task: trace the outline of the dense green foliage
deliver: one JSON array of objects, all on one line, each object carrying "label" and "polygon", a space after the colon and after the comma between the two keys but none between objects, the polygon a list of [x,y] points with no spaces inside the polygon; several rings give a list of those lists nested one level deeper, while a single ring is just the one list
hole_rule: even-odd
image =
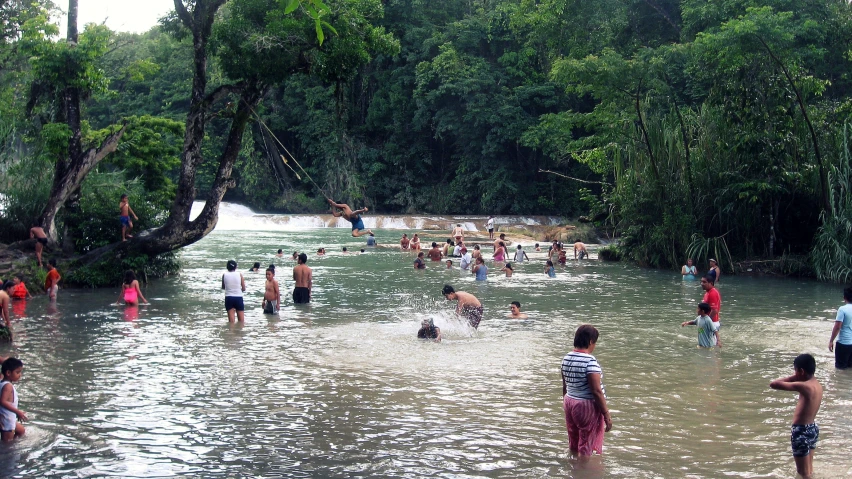
[{"label": "dense green foliage", "polygon": [[[324,198],[289,157],[294,157],[329,196],[384,212],[588,215],[622,239],[617,253],[649,266],[672,267],[692,254],[699,263],[714,255],[727,271],[738,258],[810,255],[819,276],[838,281],[850,278],[849,156],[843,129],[852,107],[852,5],[832,0],[608,0],[581,2],[570,0],[446,0],[440,6],[418,0],[355,0],[318,3],[232,0],[220,11],[211,38],[215,54],[209,68],[212,87],[236,80],[271,85],[243,139],[228,198],[268,211],[303,212],[324,210]],[[105,162],[82,191],[81,210],[108,199],[95,196],[97,181],[116,177],[145,204],[164,212],[173,193],[192,78],[192,38],[171,18],[145,34],[114,34],[96,26],[86,30],[82,64],[89,67],[80,86],[90,94],[84,106],[92,140],[100,138],[122,118],[131,126],[118,151]],[[212,110],[197,183],[200,190],[213,182],[235,104]],[[19,179],[24,200],[3,217],[25,218],[35,206],[40,182],[23,179],[35,167],[8,161],[3,173]],[[28,69],[3,67],[3,79],[32,75],[69,52],[38,41],[37,35],[26,46],[39,54]],[[36,125],[27,142],[30,158],[45,160],[51,137],[62,134]],[[55,120],[48,90],[34,115],[42,124]],[[78,232],[78,237],[107,241],[107,224]],[[20,98],[20,85],[5,82],[2,96]],[[32,31],[49,29],[30,12]],[[3,58],[15,58],[13,49],[5,49]],[[60,79],[37,74],[57,86]]]}]

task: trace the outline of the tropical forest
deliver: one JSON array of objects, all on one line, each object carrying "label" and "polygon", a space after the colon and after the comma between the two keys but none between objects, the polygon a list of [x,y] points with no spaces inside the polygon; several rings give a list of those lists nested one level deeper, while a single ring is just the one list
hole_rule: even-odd
[{"label": "tropical forest", "polygon": [[[551,215],[592,224],[601,236],[612,240],[611,255],[649,268],[679,268],[685,257],[718,257],[726,270],[738,261],[771,262],[781,273],[841,282],[852,278],[852,7],[843,0],[447,0],[175,0],[175,10],[144,34],[117,32],[99,24],[77,25],[77,1],[11,0],[0,5],[0,243],[26,239],[31,225],[42,224],[51,242],[79,261],[65,281],[96,286],[113,280],[115,268],[148,268],[149,274],[166,274],[176,268],[175,252],[213,230],[221,201],[244,204],[259,212],[312,213],[328,211],[327,197],[385,214]],[[131,242],[115,242],[117,197],[130,194],[143,234]],[[197,219],[188,215],[194,201],[206,202]],[[68,29],[59,31],[59,9],[68,13]]]}]

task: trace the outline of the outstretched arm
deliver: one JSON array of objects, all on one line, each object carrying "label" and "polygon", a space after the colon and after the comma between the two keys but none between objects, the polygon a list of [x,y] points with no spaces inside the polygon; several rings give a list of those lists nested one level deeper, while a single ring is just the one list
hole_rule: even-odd
[{"label": "outstretched arm", "polygon": [[343,213],[339,211],[335,210],[334,210],[330,213],[335,217],[339,217],[343,216]]},{"label": "outstretched arm", "polygon": [[338,204],[333,201],[334,200],[328,199],[328,203],[332,206],[336,208],[342,209],[346,206],[348,206],[345,204]]},{"label": "outstretched arm", "polygon": [[352,211],[353,214],[360,214],[368,212],[368,208],[366,207],[364,207],[364,208]]},{"label": "outstretched arm", "polygon": [[793,391],[797,391],[801,392],[803,385],[799,384],[803,379],[794,375],[784,378],[780,378],[775,380],[770,383],[769,387],[773,389],[782,390]]}]

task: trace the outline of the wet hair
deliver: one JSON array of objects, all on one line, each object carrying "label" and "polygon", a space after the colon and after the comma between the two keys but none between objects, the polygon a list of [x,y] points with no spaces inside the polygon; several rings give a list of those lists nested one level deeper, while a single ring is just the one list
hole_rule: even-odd
[{"label": "wet hair", "polygon": [[362,253],[366,252],[365,251],[365,249],[363,248],[359,251]]},{"label": "wet hair", "polygon": [[318,248],[317,253],[321,253],[323,250],[323,248]]},{"label": "wet hair", "polygon": [[130,284],[137,279],[135,274],[133,270],[128,270],[124,272],[124,277],[123,284],[131,285]]},{"label": "wet hair", "polygon": [[342,251],[345,252],[349,251],[347,249],[347,248],[348,247],[343,247]]},{"label": "wet hair", "polygon": [[273,269],[266,269],[265,273],[272,273],[274,277],[275,273],[275,270]]},{"label": "wet hair", "polygon": [[259,269],[261,267],[261,263],[259,262],[255,262],[252,268],[253,269]]},{"label": "wet hair", "polygon": [[707,275],[702,278],[712,285],[715,285],[715,279],[711,276]]},{"label": "wet hair", "polygon": [[538,248],[539,247],[539,243],[535,243],[535,247]]},{"label": "wet hair", "polygon": [[442,290],[442,295],[454,294],[456,292],[452,286],[448,285],[444,285],[443,289]]},{"label": "wet hair", "polygon": [[424,256],[424,252],[420,251],[422,252],[419,252],[417,257],[420,258]]},{"label": "wet hair", "polygon": [[518,250],[522,249],[522,245],[518,244],[517,247]]},{"label": "wet hair", "polygon": [[426,327],[430,328],[434,328],[434,320],[431,318],[427,318],[422,320],[421,325],[423,325],[423,323],[426,323]]},{"label": "wet hair", "polygon": [[514,305],[518,307],[519,311],[521,309],[521,305],[520,302],[516,301],[512,301],[510,304],[510,305]]},{"label": "wet hair", "polygon": [[268,267],[268,269],[270,269],[274,272],[276,268],[275,265],[276,264],[270,264]]},{"label": "wet hair", "polygon": [[512,264],[510,263],[506,263],[505,268],[510,269],[508,270],[513,270]]},{"label": "wet hair", "polygon": [[453,264],[452,260],[447,260],[446,262],[450,264],[451,265]]},{"label": "wet hair", "polygon": [[229,260],[226,265],[228,271],[235,271],[237,267],[237,262],[234,260]]},{"label": "wet hair", "polygon": [[505,243],[502,241],[500,241],[499,244],[500,246],[505,248]]},{"label": "wet hair", "polygon": [[23,367],[23,363],[20,359],[13,357],[9,357],[2,363],[2,367],[0,367],[0,372],[5,375],[7,372],[11,372],[16,370],[19,368]]},{"label": "wet hair", "polygon": [[298,257],[298,262],[301,264],[306,264],[306,263],[308,259],[307,255],[305,253],[301,253]]},{"label": "wet hair", "polygon": [[843,292],[843,296],[846,301],[852,303],[852,286],[848,287],[846,287]]},{"label": "wet hair", "polygon": [[708,303],[704,302],[702,302],[698,304],[698,309],[700,309],[703,313],[708,314],[711,312],[711,307]]},{"label": "wet hair", "polygon": [[554,266],[552,260],[547,260],[546,263],[547,266],[552,266],[550,267]]},{"label": "wet hair", "polygon": [[596,343],[599,337],[599,332],[594,326],[587,324],[579,326],[575,334],[573,345],[576,348],[588,348],[591,343]]},{"label": "wet hair", "polygon": [[449,238],[446,240],[447,244],[452,244],[452,240],[453,239]]},{"label": "wet hair", "polygon": [[484,264],[484,258],[481,256],[480,256],[476,258],[476,262]]},{"label": "wet hair", "polygon": [[474,245],[474,249],[477,250],[481,249],[480,248],[479,245]]},{"label": "wet hair", "polygon": [[432,247],[434,247],[432,248],[437,247],[437,243],[436,242],[432,242]]},{"label": "wet hair", "polygon": [[0,287],[0,289],[4,290],[8,290],[14,286],[14,285],[13,281],[9,280],[6,280]]},{"label": "wet hair", "polygon": [[[793,365],[796,370],[801,369],[809,376],[813,376],[815,372],[816,366],[815,358],[811,355],[806,353],[805,354],[801,354],[794,359]],[[5,369],[5,362],[4,367]]]},{"label": "wet hair", "polygon": [[283,252],[283,251],[282,249],[278,249],[277,253],[280,254],[284,253]]}]

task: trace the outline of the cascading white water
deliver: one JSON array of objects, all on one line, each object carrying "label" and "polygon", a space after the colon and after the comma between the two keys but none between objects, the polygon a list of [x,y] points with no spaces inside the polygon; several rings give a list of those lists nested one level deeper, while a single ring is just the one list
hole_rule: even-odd
[{"label": "cascading white water", "polygon": [[[222,201],[219,210],[219,217],[216,230],[240,231],[251,230],[274,231],[284,231],[303,230],[309,228],[351,228],[351,224],[343,218],[337,218],[329,214],[259,214],[242,205]],[[464,231],[476,232],[485,230],[486,216],[460,216],[374,215],[368,213],[361,216],[365,227],[373,229],[408,230],[451,230],[457,224],[461,224]],[[500,216],[495,218],[495,224],[499,226],[509,226],[524,225],[528,226],[555,225],[560,224],[560,219],[556,217]],[[192,208],[191,218],[198,217],[205,203],[201,201],[195,201]]]}]

